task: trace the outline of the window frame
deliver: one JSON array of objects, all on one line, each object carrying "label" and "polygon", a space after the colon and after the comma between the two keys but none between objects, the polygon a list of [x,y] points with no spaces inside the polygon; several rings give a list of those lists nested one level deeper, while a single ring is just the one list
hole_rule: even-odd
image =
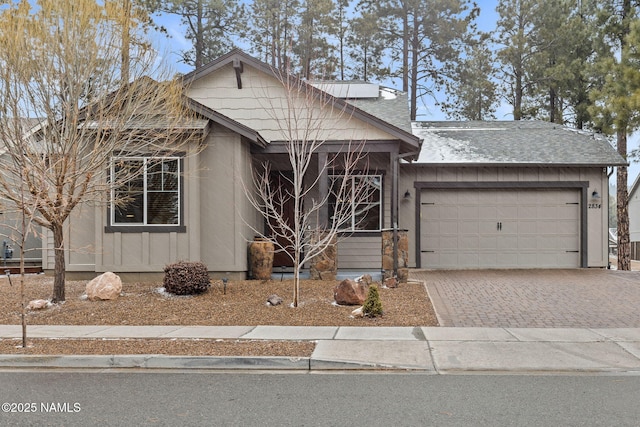
[{"label": "window frame", "polygon": [[[131,223],[116,223],[115,210],[113,201],[115,197],[115,193],[118,189],[113,186],[110,190],[110,199],[107,210],[107,224],[104,232],[111,233],[117,232],[130,233],[148,232],[155,233],[180,232],[181,233],[186,232],[186,227],[184,223],[184,181],[183,177],[184,165],[184,156],[175,154],[163,156],[164,155],[124,155],[115,155],[112,157],[108,172],[109,179],[114,176],[116,163],[118,160],[135,161],[142,161],[144,170],[141,176],[143,180],[143,187],[142,191],[143,199],[143,222]],[[148,166],[150,162],[155,160],[159,161],[172,160],[177,160],[177,172],[178,178],[177,187],[178,219],[177,224],[151,224],[147,223],[148,194],[155,191],[148,189]]]},{"label": "window frame", "polygon": [[[351,189],[352,193],[356,184],[356,179],[368,178],[373,179],[377,178],[380,180],[379,195],[379,199],[377,203],[369,203],[369,205],[378,205],[378,228],[374,229],[370,229],[356,228],[358,210],[352,200],[351,205],[351,222],[348,227],[349,228],[343,227],[338,230],[339,233],[356,233],[361,234],[372,233],[374,234],[382,231],[384,222],[384,208],[383,204],[384,198],[384,173],[368,173],[364,174],[354,174],[345,178],[351,181]],[[334,174],[330,174],[328,177],[329,183],[328,187],[330,192],[332,191],[332,181],[335,179],[345,179],[344,175]],[[332,213],[331,209],[329,212],[329,219],[331,222]]]}]

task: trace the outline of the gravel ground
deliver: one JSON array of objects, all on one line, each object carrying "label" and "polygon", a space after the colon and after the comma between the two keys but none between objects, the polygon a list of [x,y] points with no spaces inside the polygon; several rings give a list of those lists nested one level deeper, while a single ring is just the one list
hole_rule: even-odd
[{"label": "gravel ground", "polygon": [[[160,283],[125,283],[120,297],[113,301],[89,301],[83,296],[87,281],[67,281],[65,302],[42,310],[27,312],[27,325],[53,325],[66,324],[89,325],[227,325],[355,326],[437,326],[437,320],[424,286],[420,283],[411,282],[394,289],[379,288],[385,315],[375,318],[351,318],[352,306],[336,306],[333,297],[333,288],[338,282],[302,280],[300,288],[300,305],[296,308],[291,307],[293,288],[292,280],[251,281],[229,281],[225,295],[221,281],[213,281],[210,289],[201,295],[179,297],[164,293]],[[51,354],[155,354],[241,356],[283,356],[302,357],[310,355],[314,347],[312,342],[239,341],[233,340],[54,340],[32,339],[27,348],[21,348],[21,340],[0,340],[0,353]],[[0,278],[0,324],[21,324],[20,281],[18,276],[12,276],[12,287],[6,278]],[[36,299],[48,299],[52,293],[53,278],[42,275],[27,275],[25,279],[25,302]],[[267,298],[274,293],[283,298],[283,305],[267,306]]]}]

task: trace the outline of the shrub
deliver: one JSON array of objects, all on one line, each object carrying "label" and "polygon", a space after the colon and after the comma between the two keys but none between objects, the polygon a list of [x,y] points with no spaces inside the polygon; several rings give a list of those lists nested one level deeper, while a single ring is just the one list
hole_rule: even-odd
[{"label": "shrub", "polygon": [[210,279],[207,266],[201,262],[186,262],[182,261],[174,264],[167,265],[164,270],[165,274],[163,281],[163,285],[167,293],[178,295],[193,295],[202,293],[208,290],[210,286]]},{"label": "shrub", "polygon": [[382,316],[383,313],[382,304],[378,290],[377,286],[371,285],[364,303],[362,311],[365,316],[372,317]]}]

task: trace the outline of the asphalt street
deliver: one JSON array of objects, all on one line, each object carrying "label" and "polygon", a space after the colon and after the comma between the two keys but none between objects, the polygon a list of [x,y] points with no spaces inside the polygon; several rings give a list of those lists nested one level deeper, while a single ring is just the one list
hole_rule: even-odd
[{"label": "asphalt street", "polygon": [[396,374],[320,374],[165,372],[34,372],[0,372],[0,399],[3,403],[0,426],[50,425],[79,426],[219,426],[334,426],[355,425],[378,426],[551,426],[637,426],[640,419],[640,376],[516,376]]}]

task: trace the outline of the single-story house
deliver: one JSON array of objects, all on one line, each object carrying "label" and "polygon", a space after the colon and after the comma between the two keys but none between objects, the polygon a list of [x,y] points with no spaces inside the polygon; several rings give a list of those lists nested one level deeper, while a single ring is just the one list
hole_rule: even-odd
[{"label": "single-story house", "polygon": [[[305,91],[321,91],[327,101],[313,108],[340,110],[336,119],[322,124],[325,141],[310,169],[312,175],[351,140],[364,141],[368,164],[368,179],[378,187],[371,197],[364,228],[347,229],[338,245],[338,268],[379,271],[381,267],[381,231],[396,227],[406,231],[410,242],[409,268],[525,268],[607,267],[607,168],[626,163],[605,140],[556,125],[539,122],[410,122],[405,93],[366,82],[302,82]],[[283,107],[287,93],[273,68],[241,51],[234,50],[183,77],[190,106],[205,123],[203,148],[181,157],[153,160],[176,181],[170,188],[177,203],[165,217],[154,211],[154,221],[146,221],[147,216],[102,206],[85,206],[70,218],[66,235],[67,278],[92,276],[107,271],[115,271],[126,280],[161,277],[166,264],[180,260],[203,261],[214,276],[245,277],[249,271],[246,248],[257,230],[266,231],[265,220],[247,199],[254,162],[269,159],[275,173],[286,174],[288,166],[280,120],[289,113]],[[44,234],[42,264],[44,271],[54,268],[51,237]],[[322,199],[331,178],[325,170],[311,196]],[[286,260],[276,259],[275,266],[287,266]]]}]

